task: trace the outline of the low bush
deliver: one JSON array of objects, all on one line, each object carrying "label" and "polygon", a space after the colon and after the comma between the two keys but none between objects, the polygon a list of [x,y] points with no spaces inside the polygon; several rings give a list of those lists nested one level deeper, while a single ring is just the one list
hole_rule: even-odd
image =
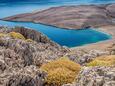
[{"label": "low bush", "polygon": [[56,86],[60,86],[64,84],[71,83],[72,83],[79,72],[81,67],[80,66],[80,65],[74,62],[69,60],[70,59],[64,58],[60,59],[59,59],[48,63],[41,66],[41,69],[48,73],[47,78],[46,76],[46,81],[48,86],[53,86],[51,85]]},{"label": "low bush", "polygon": [[4,36],[9,37],[11,37],[15,39],[20,39],[24,40],[28,42],[35,42],[31,39],[27,39],[21,34],[17,32],[12,32],[8,33],[0,33],[0,37],[6,37]]},{"label": "low bush", "polygon": [[0,37],[3,37],[7,35],[3,33],[0,33]]},{"label": "low bush", "polygon": [[110,66],[115,65],[115,55],[111,55],[109,56],[104,56],[98,57],[86,65],[89,66]]},{"label": "low bush", "polygon": [[24,39],[25,41],[25,37],[21,34],[16,32],[10,32],[9,35],[14,38],[20,39]]},{"label": "low bush", "polygon": [[26,39],[27,42],[35,42],[31,39]]}]

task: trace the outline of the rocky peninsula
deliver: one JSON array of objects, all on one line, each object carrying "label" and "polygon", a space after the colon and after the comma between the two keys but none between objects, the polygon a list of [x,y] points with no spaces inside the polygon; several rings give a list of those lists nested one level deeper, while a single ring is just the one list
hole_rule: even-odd
[{"label": "rocky peninsula", "polygon": [[11,16],[6,18],[2,18],[4,19],[2,20],[15,21],[30,22],[46,24],[46,25],[50,25],[62,28],[71,29],[81,29],[91,27],[98,27],[110,25],[114,25],[115,23],[113,20],[114,20],[115,16],[115,4],[106,4],[104,5],[86,5],[70,6],[66,6],[54,7],[41,11],[29,13],[27,13]]}]

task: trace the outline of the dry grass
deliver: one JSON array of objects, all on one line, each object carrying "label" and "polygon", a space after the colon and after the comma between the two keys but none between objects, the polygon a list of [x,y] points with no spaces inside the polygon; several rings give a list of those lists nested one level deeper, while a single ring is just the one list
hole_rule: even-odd
[{"label": "dry grass", "polygon": [[9,35],[14,38],[19,39],[21,39],[25,40],[25,38],[22,34],[15,32],[10,32]]},{"label": "dry grass", "polygon": [[31,39],[26,39],[27,42],[35,42]]},{"label": "dry grass", "polygon": [[60,59],[50,62],[46,64],[42,65],[41,69],[48,73],[48,75],[46,79],[46,81],[48,85],[49,86],[53,85],[56,86],[60,86],[64,84],[71,83],[72,83],[79,72],[81,68],[80,65],[74,62],[69,60],[70,59],[65,58],[61,58],[63,59]]},{"label": "dry grass", "polygon": [[86,65],[89,66],[110,66],[115,65],[115,55],[111,55],[109,56],[104,56],[98,57]]}]

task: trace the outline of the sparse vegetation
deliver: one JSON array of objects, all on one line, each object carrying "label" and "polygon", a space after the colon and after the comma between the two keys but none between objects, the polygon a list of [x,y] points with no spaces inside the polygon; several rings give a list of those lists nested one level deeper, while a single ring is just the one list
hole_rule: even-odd
[{"label": "sparse vegetation", "polygon": [[10,32],[9,35],[14,38],[20,39],[24,39],[25,41],[25,37],[21,34],[16,32]]},{"label": "sparse vegetation", "polygon": [[8,33],[0,33],[0,37],[8,36],[13,38],[16,39],[20,39],[24,40],[28,42],[35,42],[31,39],[27,39],[21,34],[17,32],[12,32]]},{"label": "sparse vegetation", "polygon": [[7,35],[3,33],[0,33],[0,37],[3,37]]},{"label": "sparse vegetation", "polygon": [[48,85],[49,86],[53,85],[56,86],[60,86],[64,84],[71,83],[73,82],[76,76],[79,72],[81,67],[80,66],[80,65],[74,62],[69,60],[70,59],[65,58],[61,58],[61,59],[56,60],[43,65],[42,65],[41,69],[48,73],[48,76],[46,77],[46,81]]},{"label": "sparse vegetation", "polygon": [[109,56],[104,56],[98,57],[86,65],[89,66],[110,66],[115,65],[115,55],[111,55]]},{"label": "sparse vegetation", "polygon": [[31,39],[26,39],[27,42],[35,42]]}]

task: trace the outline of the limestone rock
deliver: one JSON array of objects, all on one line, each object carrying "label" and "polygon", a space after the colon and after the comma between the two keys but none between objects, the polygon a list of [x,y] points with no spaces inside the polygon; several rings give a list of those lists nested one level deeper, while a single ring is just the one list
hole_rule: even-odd
[{"label": "limestone rock", "polygon": [[82,50],[78,50],[74,52],[67,53],[66,55],[69,59],[78,63],[82,65],[84,65],[89,62],[96,58],[96,57],[104,55],[108,55],[110,53],[107,51],[95,50],[91,50],[89,51],[81,49]]},{"label": "limestone rock", "polygon": [[113,43],[113,44],[109,46],[107,50],[108,50],[111,55],[115,55],[115,43]]},{"label": "limestone rock", "polygon": [[111,17],[115,18],[115,11],[114,7],[115,9],[115,4],[111,4],[107,6],[106,9]]},{"label": "limestone rock", "polygon": [[[41,36],[40,33],[37,34],[37,32],[33,31],[33,33],[30,33],[30,34],[33,34],[33,35],[29,35],[29,38],[33,37],[33,40],[38,40],[37,42],[27,42],[26,40],[21,40],[21,39],[14,39],[10,37],[0,37],[0,46],[7,49],[12,50],[10,51],[11,52],[11,51],[14,52],[14,56],[19,56],[17,58],[20,58],[22,60],[24,66],[27,66],[27,65],[32,65],[33,63],[34,65],[39,65],[45,62],[44,61],[51,60],[61,57],[64,55],[64,53],[66,53],[68,50],[50,41],[47,37],[46,39],[49,40],[49,41],[46,41],[46,43],[45,43],[45,39],[44,42],[41,40]],[[29,30],[29,29],[28,30],[26,29],[24,30],[24,29],[16,29],[16,31],[18,31],[18,32],[22,31],[21,33],[23,34],[24,33],[25,38],[27,36],[28,37],[26,34],[29,34],[29,32],[31,32],[32,30]],[[8,55],[10,57],[10,54],[12,54],[12,53],[9,53],[7,52],[5,53],[5,55]],[[34,32],[36,33],[35,35]],[[15,30],[13,30],[14,32]],[[4,57],[4,55],[2,55]],[[13,56],[12,58],[14,58]],[[25,31],[23,32],[23,31]],[[28,31],[26,32],[26,31]],[[36,36],[38,36],[36,37]],[[37,37],[39,37],[37,38]],[[17,54],[15,55],[15,54]],[[12,31],[12,30],[11,30]],[[26,36],[25,36],[26,35]],[[35,36],[35,37],[34,36]],[[43,36],[42,36],[43,37]],[[11,58],[10,58],[11,59]],[[21,64],[22,64],[22,63]]]},{"label": "limestone rock", "polygon": [[[29,29],[22,27],[16,27],[12,29],[11,30],[11,31],[18,32],[22,34],[25,38],[34,40],[35,41],[39,43],[39,42],[44,43],[54,44],[57,45],[54,43],[44,35],[39,32],[35,31],[36,30]],[[10,31],[9,30],[9,32],[10,32]]]},{"label": "limestone rock", "polygon": [[[46,75],[46,73],[45,73],[40,70],[39,69],[42,64],[52,60],[54,60],[61,57],[66,53],[67,53],[69,49],[66,48],[66,49],[55,43],[51,41],[45,36],[40,33],[30,29],[23,28],[19,28],[19,27],[14,29],[2,27],[0,27],[0,34],[5,34],[2,36],[0,36],[0,86],[43,86],[44,82],[44,79]],[[8,33],[13,31],[14,32],[18,32],[24,35],[26,39],[20,39],[11,37]],[[28,38],[34,40],[31,42],[26,41],[27,38],[28,39]],[[27,34],[31,33],[30,34],[30,35]]]},{"label": "limestone rock", "polygon": [[115,86],[115,67],[89,67],[91,68],[85,67],[80,73],[76,81],[73,85],[72,84],[68,86],[114,86]]},{"label": "limestone rock", "polygon": [[34,66],[27,66],[27,67],[20,69],[8,71],[1,74],[0,75],[0,86],[43,86],[43,84],[45,83],[44,80],[46,75],[47,74],[43,72],[39,70],[37,70],[39,69]]}]

